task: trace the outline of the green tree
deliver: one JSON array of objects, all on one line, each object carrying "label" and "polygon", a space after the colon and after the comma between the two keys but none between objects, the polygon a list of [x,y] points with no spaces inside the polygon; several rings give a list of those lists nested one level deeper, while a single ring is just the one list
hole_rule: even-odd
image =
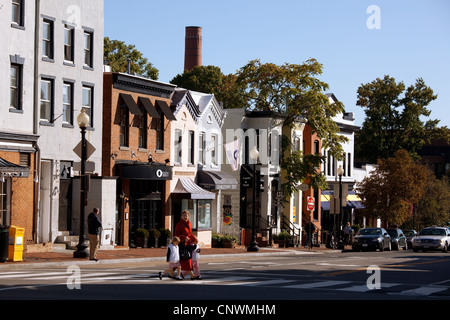
[{"label": "green tree", "polygon": [[423,118],[428,118],[431,113],[426,107],[437,98],[433,91],[421,78],[417,79],[415,84],[407,88],[403,82],[398,82],[393,78],[387,75],[382,79],[378,78],[371,83],[363,84],[359,87],[357,105],[365,110],[366,117],[361,130],[357,135],[356,152],[358,158],[364,159],[372,163],[377,163],[377,159],[386,159],[393,156],[399,150],[407,150],[414,159],[418,159],[418,153],[426,141],[442,132],[438,129],[439,120],[422,121]]},{"label": "green tree", "polygon": [[366,216],[385,220],[394,225],[401,225],[411,217],[413,206],[418,204],[425,194],[425,189],[427,182],[427,167],[415,163],[406,150],[400,150],[396,152],[394,157],[386,159],[379,159],[377,168],[357,186],[357,192],[360,197],[365,208],[365,212]]},{"label": "green tree", "polygon": [[219,67],[213,66],[197,66],[190,70],[176,76],[170,81],[173,84],[185,89],[206,93],[210,93],[215,95],[217,100],[223,103],[224,108],[241,108],[245,106],[245,103],[243,99],[243,88],[238,86],[236,82],[237,76],[233,74],[228,75],[224,75]]},{"label": "green tree", "polygon": [[159,70],[155,68],[141,52],[136,49],[135,45],[127,45],[125,42],[117,40],[110,40],[107,36],[104,39],[104,60],[110,65],[113,72],[119,72],[126,73],[128,69],[128,59],[130,59],[131,65],[130,69],[131,73],[135,73],[154,80],[157,80],[159,76]]}]

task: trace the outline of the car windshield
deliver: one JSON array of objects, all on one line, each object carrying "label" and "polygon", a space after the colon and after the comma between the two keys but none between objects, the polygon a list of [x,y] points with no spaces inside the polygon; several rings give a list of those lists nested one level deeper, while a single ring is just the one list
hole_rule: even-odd
[{"label": "car windshield", "polygon": [[390,236],[396,237],[398,236],[397,231],[398,230],[392,229],[388,229],[387,231]]},{"label": "car windshield", "polygon": [[359,231],[359,234],[362,235],[381,235],[381,229],[363,229]]},{"label": "car windshield", "polygon": [[445,230],[443,229],[437,229],[432,228],[428,229],[423,229],[420,233],[419,235],[428,235],[441,236],[445,236]]}]

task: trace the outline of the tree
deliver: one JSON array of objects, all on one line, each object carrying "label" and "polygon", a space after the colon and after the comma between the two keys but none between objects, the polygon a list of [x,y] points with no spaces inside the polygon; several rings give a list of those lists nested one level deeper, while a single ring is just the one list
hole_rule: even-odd
[{"label": "tree", "polygon": [[435,225],[440,226],[445,226],[450,220],[450,183],[447,177],[443,177],[442,179],[437,179],[431,171],[429,171],[425,188],[425,195],[417,206],[410,224],[419,229]]},{"label": "tree", "polygon": [[407,150],[414,159],[418,159],[418,153],[424,143],[432,137],[441,133],[438,127],[439,120],[429,120],[424,124],[422,117],[428,118],[431,113],[426,107],[437,98],[432,89],[425,85],[424,79],[418,78],[415,84],[407,88],[403,82],[397,83],[395,79],[387,75],[382,79],[378,78],[373,82],[361,85],[358,89],[358,96],[357,105],[365,109],[366,117],[361,130],[357,135],[356,152],[358,158],[364,159],[372,163],[377,163],[377,159],[386,159],[393,156],[399,150]]},{"label": "tree", "polygon": [[236,82],[237,76],[233,74],[228,75],[224,75],[219,67],[213,66],[197,66],[192,69],[176,76],[171,81],[171,83],[185,89],[206,93],[214,94],[217,100],[223,103],[224,108],[242,108],[246,105],[243,99],[243,88],[238,86]]},{"label": "tree", "polygon": [[387,221],[393,225],[401,225],[411,217],[413,206],[418,204],[424,195],[427,182],[427,167],[415,163],[406,150],[398,150],[393,158],[383,159],[379,159],[377,168],[357,186],[357,193],[360,197],[365,208],[365,213],[367,217],[380,218]]},{"label": "tree", "polygon": [[[303,121],[307,123],[322,141],[324,147],[339,159],[343,154],[342,144],[348,140],[339,134],[339,128],[332,118],[345,110],[341,102],[331,104],[324,93],[329,89],[329,85],[318,79],[324,67],[313,58],[300,65],[286,63],[282,65],[278,65],[271,63],[262,63],[258,60],[251,61],[237,72],[237,85],[245,89],[243,96],[248,110],[263,111],[273,111],[285,115],[284,127],[291,127],[297,121]],[[325,158],[318,154],[305,155],[300,152],[290,152],[292,146],[288,144],[283,144],[281,167],[285,174],[283,186],[285,197],[289,197],[297,189],[299,184],[306,183],[315,189],[323,189],[327,187],[326,179],[319,169]]]},{"label": "tree", "polygon": [[136,49],[135,45],[127,45],[125,42],[117,40],[110,40],[107,36],[104,39],[104,60],[110,65],[113,72],[119,72],[126,73],[128,69],[128,59],[130,59],[131,64],[130,69],[131,73],[135,73],[154,80],[157,80],[159,76],[159,70],[155,68],[141,52]]}]

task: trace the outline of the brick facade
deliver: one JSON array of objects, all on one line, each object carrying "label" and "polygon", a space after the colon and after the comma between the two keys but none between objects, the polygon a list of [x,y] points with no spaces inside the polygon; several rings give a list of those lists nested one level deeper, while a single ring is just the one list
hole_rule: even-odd
[{"label": "brick facade", "polygon": [[[29,177],[12,177],[7,179],[11,180],[10,187],[11,185],[10,194],[10,225],[25,228],[24,245],[34,243],[35,239],[34,238],[35,224],[36,184],[34,183],[35,161],[35,154],[31,153],[29,156]],[[20,164],[20,153],[16,152],[0,151],[0,158],[15,164]]]}]

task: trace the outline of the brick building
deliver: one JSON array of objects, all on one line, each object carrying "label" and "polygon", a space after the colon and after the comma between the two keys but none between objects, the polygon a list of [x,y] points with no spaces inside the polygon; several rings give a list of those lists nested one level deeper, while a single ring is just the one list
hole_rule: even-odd
[{"label": "brick building", "polygon": [[115,234],[116,244],[122,246],[134,246],[134,235],[137,229],[165,228],[170,230],[170,210],[168,202],[170,194],[170,187],[169,183],[172,178],[172,168],[170,164],[171,122],[175,120],[170,107],[172,93],[175,89],[174,85],[160,82],[129,74],[105,72],[104,76],[103,99],[103,122],[102,175],[106,177],[111,176],[118,177],[117,184],[116,223]]}]

